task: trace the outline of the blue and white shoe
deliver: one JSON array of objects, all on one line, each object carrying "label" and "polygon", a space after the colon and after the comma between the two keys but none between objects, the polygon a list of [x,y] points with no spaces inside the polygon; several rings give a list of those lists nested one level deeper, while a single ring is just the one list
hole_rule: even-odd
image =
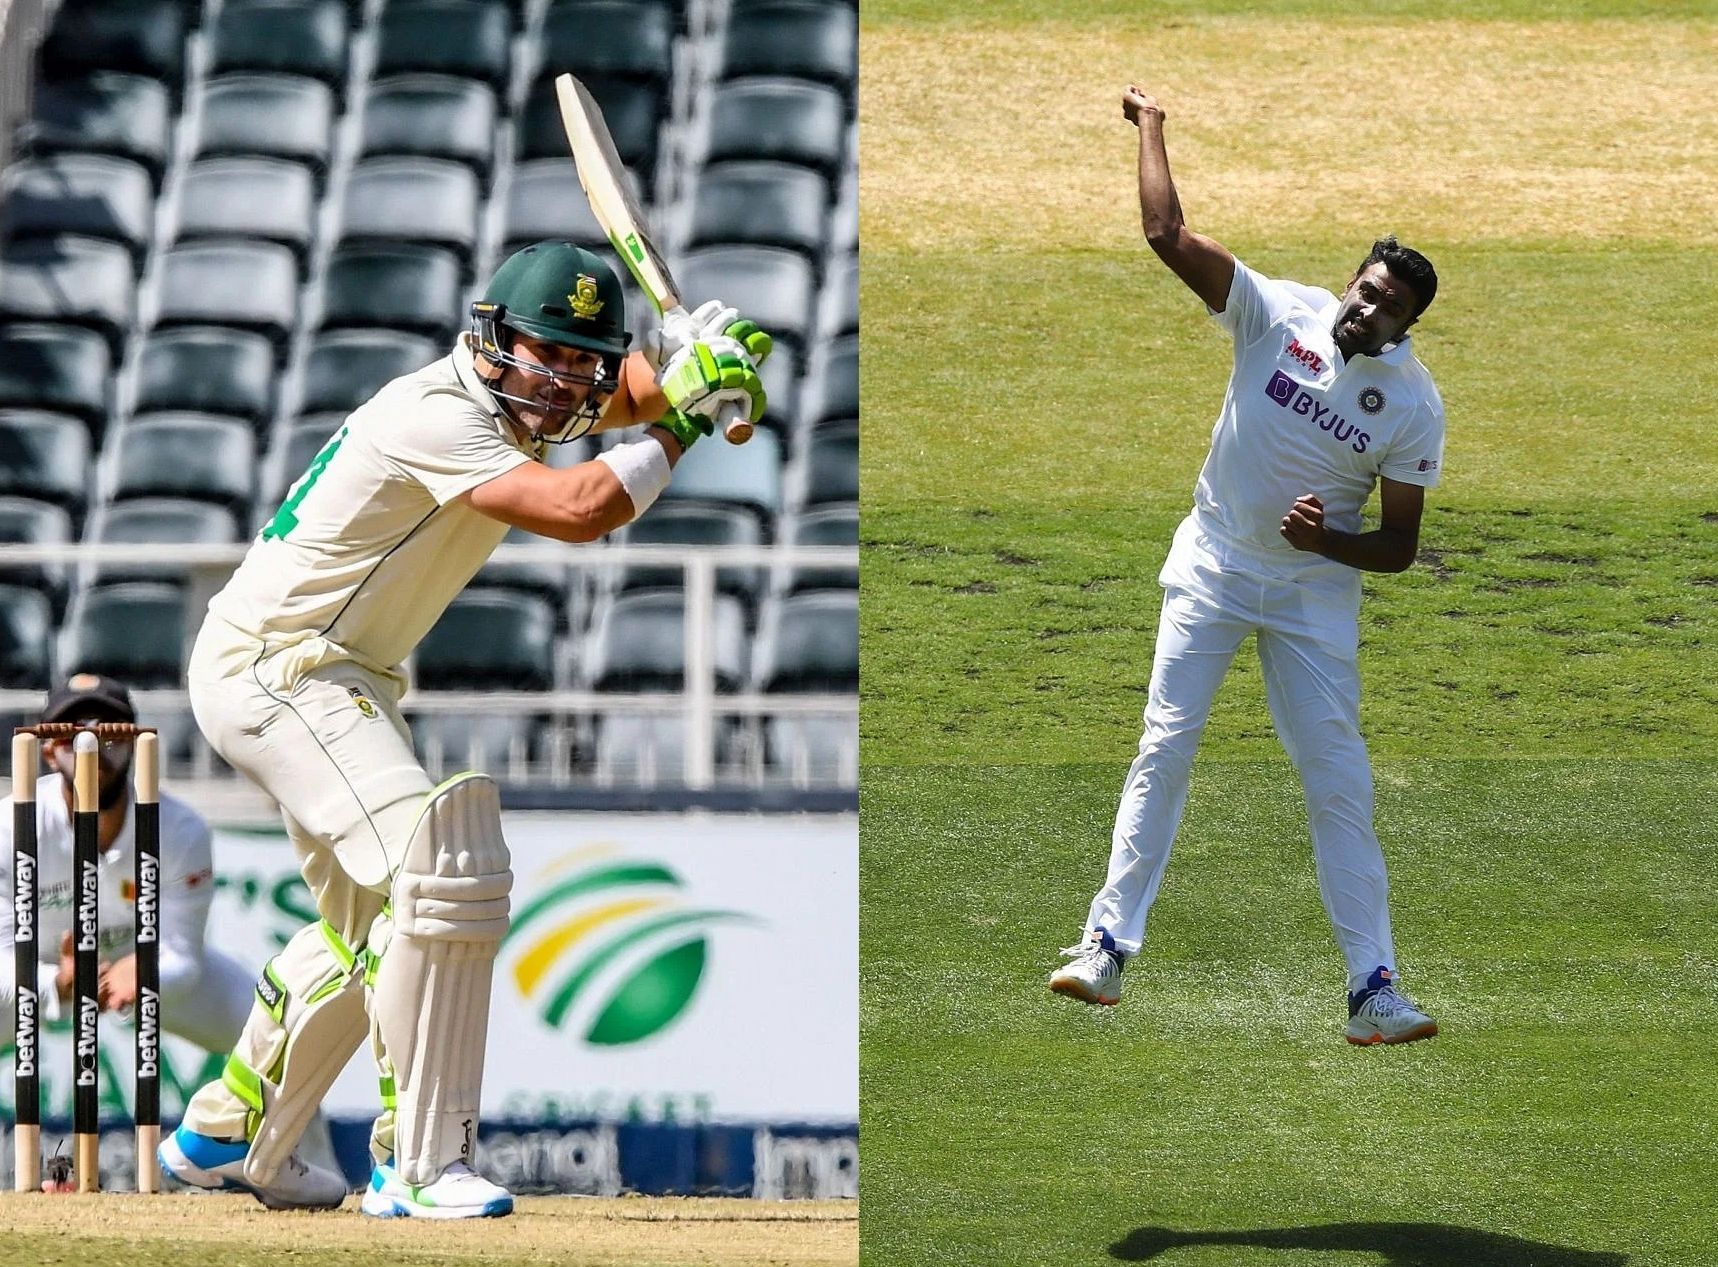
[{"label": "blue and white shoe", "polygon": [[1395,989],[1393,973],[1381,966],[1370,975],[1363,990],[1349,994],[1349,1019],[1345,1032],[1346,1041],[1354,1045],[1400,1044],[1433,1037],[1439,1032],[1436,1022]]},{"label": "blue and white shoe", "polygon": [[509,1192],[481,1177],[465,1163],[456,1160],[431,1184],[415,1186],[406,1182],[393,1164],[386,1163],[376,1166],[361,1202],[362,1213],[378,1217],[403,1217],[450,1219],[506,1216],[514,1211],[514,1198]]},{"label": "blue and white shoe", "polygon": [[304,1163],[295,1152],[280,1169],[274,1181],[265,1186],[253,1182],[244,1176],[244,1163],[249,1147],[245,1142],[226,1141],[198,1133],[182,1125],[158,1145],[157,1157],[165,1172],[184,1184],[212,1191],[239,1191],[248,1192],[269,1209],[308,1209],[317,1210],[337,1208],[350,1192],[344,1178],[332,1171]]},{"label": "blue and white shoe", "polygon": [[1050,990],[1094,1005],[1113,1006],[1119,1002],[1124,959],[1111,934],[1101,927],[1092,930],[1084,940],[1059,952],[1072,960],[1053,973],[1049,981]]}]

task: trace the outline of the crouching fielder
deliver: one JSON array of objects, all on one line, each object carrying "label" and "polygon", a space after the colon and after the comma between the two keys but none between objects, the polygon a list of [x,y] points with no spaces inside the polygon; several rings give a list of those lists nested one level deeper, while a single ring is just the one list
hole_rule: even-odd
[{"label": "crouching fielder", "polygon": [[[473,326],[444,359],[385,386],[330,437],[211,606],[188,667],[193,711],[213,747],[278,801],[320,916],[263,968],[250,1016],[221,1079],[200,1089],[160,1157],[171,1174],[202,1187],[247,1189],[272,1208],[334,1207],[347,1195],[342,1177],[302,1162],[294,1150],[305,1125],[368,1029],[378,1062],[383,1107],[371,1137],[375,1168],[361,1207],[369,1215],[457,1218],[510,1213],[512,1196],[473,1171],[493,962],[508,925],[511,875],[494,782],[470,772],[434,787],[417,760],[397,704],[405,682],[399,666],[514,525],[565,541],[592,541],[640,515],[664,488],[679,456],[732,403],[756,421],[765,406],[753,359],[768,354],[769,336],[715,303],[654,332],[644,352],[628,355],[621,286],[603,261],[569,242],[541,242],[505,260],[472,312]],[[649,421],[645,437],[561,470],[542,465],[544,444]]]}]

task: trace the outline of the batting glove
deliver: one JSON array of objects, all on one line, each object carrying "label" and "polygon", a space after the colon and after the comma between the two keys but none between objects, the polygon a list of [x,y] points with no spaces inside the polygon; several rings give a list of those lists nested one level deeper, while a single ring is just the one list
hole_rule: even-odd
[{"label": "batting glove", "polygon": [[660,384],[671,408],[680,414],[717,420],[728,404],[738,405],[741,416],[755,424],[760,420],[767,406],[767,398],[751,356],[741,343],[727,335],[696,342],[680,352],[661,372]]}]

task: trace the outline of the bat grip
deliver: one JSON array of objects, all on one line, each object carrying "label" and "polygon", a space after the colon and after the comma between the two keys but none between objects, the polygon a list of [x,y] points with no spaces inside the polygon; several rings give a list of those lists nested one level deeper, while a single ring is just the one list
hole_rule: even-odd
[{"label": "bat grip", "polygon": [[743,406],[735,402],[727,402],[720,407],[716,421],[716,427],[730,444],[743,444],[751,438],[754,428]]}]

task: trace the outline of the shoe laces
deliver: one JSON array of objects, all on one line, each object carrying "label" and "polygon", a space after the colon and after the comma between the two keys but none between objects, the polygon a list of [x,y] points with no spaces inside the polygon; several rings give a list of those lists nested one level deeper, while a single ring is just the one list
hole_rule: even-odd
[{"label": "shoe laces", "polygon": [[1060,954],[1071,959],[1075,963],[1092,965],[1095,970],[1104,972],[1120,969],[1120,958],[1113,952],[1106,950],[1098,941],[1088,938],[1060,950]]},{"label": "shoe laces", "polygon": [[1375,1014],[1386,1017],[1399,1015],[1404,1012],[1419,1012],[1419,1008],[1410,1000],[1401,994],[1391,985],[1386,984],[1375,991],[1367,1002]]}]

